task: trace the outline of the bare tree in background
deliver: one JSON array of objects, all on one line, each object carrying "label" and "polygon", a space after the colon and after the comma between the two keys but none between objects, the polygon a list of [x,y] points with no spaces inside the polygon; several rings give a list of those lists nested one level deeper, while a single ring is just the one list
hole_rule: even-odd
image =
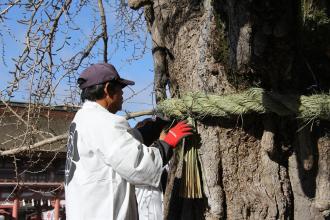
[{"label": "bare tree in background", "polygon": [[[0,92],[1,113],[0,118],[1,133],[0,156],[11,157],[15,167],[16,178],[18,182],[21,177],[25,173],[31,172],[30,168],[42,160],[39,150],[50,145],[64,147],[67,137],[66,129],[68,120],[63,118],[62,129],[54,129],[54,119],[51,115],[55,105],[61,104],[64,109],[73,110],[80,102],[79,91],[76,85],[77,76],[82,69],[95,62],[111,62],[112,57],[120,50],[130,50],[126,63],[142,58],[147,49],[147,39],[148,35],[142,10],[136,12],[130,9],[125,3],[120,1],[88,0],[75,1],[69,0],[58,1],[50,0],[7,0],[0,2],[0,62],[10,71],[10,77],[5,87]],[[23,108],[17,108],[12,105],[12,100],[16,100],[23,94],[25,104]],[[22,155],[30,157],[29,164],[19,164],[16,155]],[[16,57],[8,57],[15,46],[5,44],[11,40],[17,46]],[[44,172],[49,164],[44,162],[42,166],[33,172]],[[18,165],[23,166],[27,170],[17,170]],[[52,154],[53,160],[57,157],[56,149]],[[1,75],[9,74],[1,69]],[[135,117],[137,114],[131,114],[127,117]],[[133,90],[133,96],[139,93]],[[19,36],[23,33],[24,37]],[[144,112],[142,114],[151,114]]]}]

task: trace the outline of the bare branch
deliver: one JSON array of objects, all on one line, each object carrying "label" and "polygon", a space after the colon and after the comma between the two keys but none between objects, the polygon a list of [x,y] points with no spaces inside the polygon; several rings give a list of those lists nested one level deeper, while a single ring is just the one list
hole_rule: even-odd
[{"label": "bare branch", "polygon": [[126,113],[126,114],[125,118],[128,119],[130,119],[142,116],[148,115],[152,115],[156,112],[153,110],[146,110],[144,111],[134,112],[130,113]]},{"label": "bare branch", "polygon": [[11,155],[15,154],[28,150],[33,150],[41,147],[45,145],[50,144],[55,142],[60,141],[67,139],[68,135],[66,133],[61,135],[60,135],[47,139],[44,140],[36,143],[32,145],[16,148],[8,150],[2,151],[0,151],[0,156]]},{"label": "bare branch", "polygon": [[28,127],[29,127],[29,124],[19,115],[17,113],[14,109],[12,109],[10,105],[5,101],[0,98],[0,101],[5,105],[7,109],[9,109],[11,113],[17,117],[17,119],[23,123]]},{"label": "bare branch", "polygon": [[2,11],[0,13],[0,19],[4,18],[3,17],[9,10],[11,8],[20,2],[22,0],[16,0],[15,2],[11,3],[9,3],[9,6]]},{"label": "bare branch", "polygon": [[57,30],[59,21],[62,15],[69,7],[72,1],[73,0],[67,0],[54,20],[53,26],[52,27],[50,31],[48,43],[48,52],[51,66],[52,64],[53,66],[52,52],[54,37],[56,30]]},{"label": "bare branch", "polygon": [[106,18],[104,10],[103,2],[102,0],[98,0],[98,4],[101,18],[102,28],[103,38],[104,46],[104,50],[103,54],[104,58],[104,62],[107,63],[108,61],[108,56],[107,58],[108,51],[107,53],[108,47],[108,42],[107,25]]},{"label": "bare branch", "polygon": [[[54,143],[60,141],[62,141],[68,138],[68,134],[66,133],[46,139],[38,142],[32,145],[25,146],[12,149],[8,150],[0,151],[0,156],[10,155],[14,155],[20,153],[24,151],[37,149],[45,145]],[[126,114],[125,118],[128,119],[126,120],[142,116],[148,115],[152,115],[156,112],[153,110],[146,110],[144,111],[134,112],[130,113],[126,113]]]}]

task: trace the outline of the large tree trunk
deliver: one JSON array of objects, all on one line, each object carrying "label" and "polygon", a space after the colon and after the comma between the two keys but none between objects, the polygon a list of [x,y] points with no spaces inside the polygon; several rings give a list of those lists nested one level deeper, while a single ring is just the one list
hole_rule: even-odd
[{"label": "large tree trunk", "polygon": [[[268,0],[237,0],[199,1],[193,0],[171,1],[159,0],[155,1],[142,1],[149,14],[146,15],[154,42],[161,45],[162,51],[154,56],[156,67],[156,79],[168,78],[171,97],[179,97],[187,91],[201,91],[207,93],[224,94],[236,92],[255,86],[281,93],[309,94],[321,91],[328,91],[330,87],[330,28],[329,15],[330,7],[328,1]],[[276,115],[259,115],[253,114],[230,119],[205,118],[197,122],[197,129],[201,139],[201,144],[198,151],[203,179],[203,199],[183,199],[178,195],[183,164],[174,157],[165,199],[165,219],[329,219],[330,214],[329,123],[316,120],[307,122],[288,117],[283,118]],[[167,80],[162,80],[161,89]],[[162,100],[163,95],[156,100]]]}]

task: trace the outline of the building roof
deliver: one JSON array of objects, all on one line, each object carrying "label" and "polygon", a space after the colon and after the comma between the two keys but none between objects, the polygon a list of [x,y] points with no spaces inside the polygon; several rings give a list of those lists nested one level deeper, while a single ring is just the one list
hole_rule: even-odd
[{"label": "building roof", "polygon": [[[35,105],[21,102],[0,102],[0,150],[4,151],[8,151],[8,150],[30,146],[41,141],[61,135],[66,133],[73,118],[78,108],[77,106],[62,105],[58,106]],[[49,144],[46,144],[35,150],[39,151],[52,151],[61,152],[65,151],[65,145],[66,139],[62,139]]]}]

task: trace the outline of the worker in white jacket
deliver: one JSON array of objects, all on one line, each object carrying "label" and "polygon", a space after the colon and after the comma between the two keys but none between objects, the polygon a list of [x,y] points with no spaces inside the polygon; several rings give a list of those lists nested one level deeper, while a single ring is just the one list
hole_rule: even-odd
[{"label": "worker in white jacket", "polygon": [[180,122],[170,130],[163,140],[156,141],[151,147],[147,147],[135,139],[128,131],[130,127],[125,118],[114,114],[122,108],[123,96],[122,89],[127,85],[131,85],[135,83],[121,78],[112,64],[100,63],[89,67],[79,76],[78,83],[82,91],[81,97],[84,102],[83,106],[77,113],[71,124],[67,148],[67,157],[65,175],[66,214],[68,220],[133,220],[138,219],[137,203],[134,190],[134,185],[147,185],[158,187],[163,167],[171,157],[172,150],[183,137],[191,134],[191,128],[184,122]]}]

